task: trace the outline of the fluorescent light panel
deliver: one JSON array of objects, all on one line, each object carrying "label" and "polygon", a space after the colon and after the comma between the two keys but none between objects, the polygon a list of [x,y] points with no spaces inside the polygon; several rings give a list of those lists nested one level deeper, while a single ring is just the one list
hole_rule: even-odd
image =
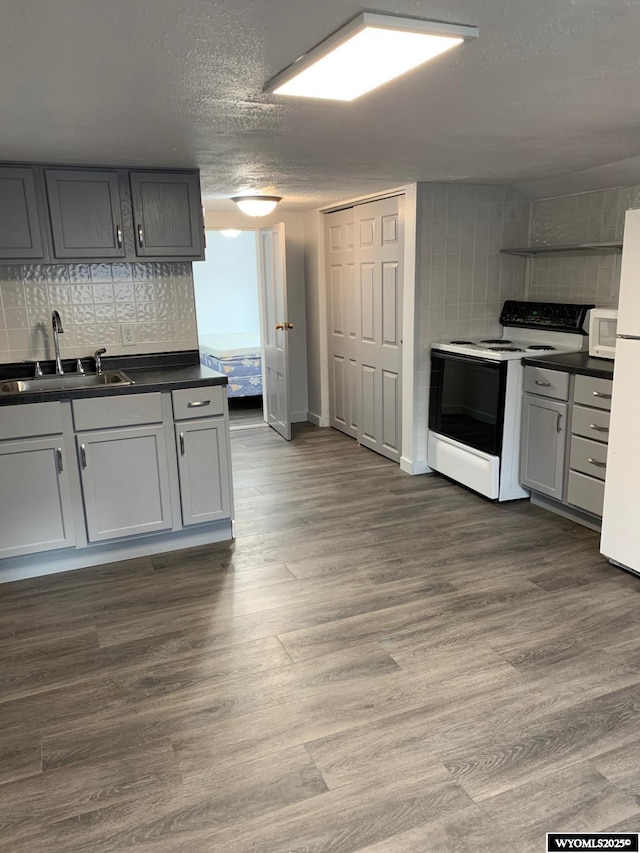
[{"label": "fluorescent light panel", "polygon": [[471,38],[477,37],[478,29],[473,27],[369,13],[363,13],[300,59],[268,83],[264,90],[276,94],[350,101]]}]

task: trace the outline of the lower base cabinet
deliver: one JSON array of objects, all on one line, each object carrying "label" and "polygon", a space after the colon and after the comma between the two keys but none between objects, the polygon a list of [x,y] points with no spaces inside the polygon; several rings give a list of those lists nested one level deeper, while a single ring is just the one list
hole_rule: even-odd
[{"label": "lower base cabinet", "polygon": [[177,443],[182,515],[182,521],[185,526],[205,522],[229,518],[231,511],[231,499],[229,487],[229,464],[226,441],[225,423],[222,418],[204,419],[181,422],[175,426]]},{"label": "lower base cabinet", "polygon": [[160,425],[108,430],[78,434],[77,438],[88,540],[92,542],[167,530],[172,527],[169,477],[164,428]]},{"label": "lower base cabinet", "polygon": [[530,394],[525,394],[523,400],[521,465],[520,470],[520,481],[522,485],[550,497],[561,500],[563,493],[565,450],[566,446],[566,429],[567,403]]},{"label": "lower base cabinet", "polygon": [[70,487],[62,436],[0,442],[0,559],[73,546],[76,542],[74,529]]}]

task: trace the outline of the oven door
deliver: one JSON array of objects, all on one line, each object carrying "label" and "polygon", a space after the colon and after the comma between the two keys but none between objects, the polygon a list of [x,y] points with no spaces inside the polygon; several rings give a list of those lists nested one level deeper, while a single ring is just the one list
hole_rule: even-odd
[{"label": "oven door", "polygon": [[429,427],[431,431],[488,454],[500,457],[502,449],[504,413],[508,362],[432,350],[431,361]]}]

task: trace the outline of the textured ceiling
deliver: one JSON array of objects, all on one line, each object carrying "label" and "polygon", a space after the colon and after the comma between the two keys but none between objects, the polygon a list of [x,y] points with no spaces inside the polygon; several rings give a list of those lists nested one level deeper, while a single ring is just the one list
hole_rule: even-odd
[{"label": "textured ceiling", "polygon": [[228,197],[246,189],[283,195],[283,210],[305,209],[412,181],[463,180],[516,183],[533,197],[640,181],[640,0],[390,0],[368,3],[366,9],[478,25],[481,37],[351,104],[285,99],[262,95],[263,83],[360,11],[360,4],[347,0],[2,0],[0,11],[0,160],[119,165],[200,167],[206,206],[225,210]]}]

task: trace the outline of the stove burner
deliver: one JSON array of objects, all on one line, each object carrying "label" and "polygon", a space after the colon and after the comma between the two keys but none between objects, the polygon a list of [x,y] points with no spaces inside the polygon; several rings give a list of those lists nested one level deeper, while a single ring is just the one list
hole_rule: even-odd
[{"label": "stove burner", "polygon": [[507,339],[484,339],[479,343],[486,344],[508,345],[512,344],[512,341]]},{"label": "stove burner", "polygon": [[523,352],[522,348],[510,346],[493,346],[489,348],[491,352]]},{"label": "stove burner", "polygon": [[535,345],[537,344],[532,344],[527,347],[528,350],[541,351],[551,351],[556,350],[554,346],[541,344]]},{"label": "stove burner", "polygon": [[451,340],[453,341],[449,341],[450,345],[474,345],[474,341],[464,340]]}]

